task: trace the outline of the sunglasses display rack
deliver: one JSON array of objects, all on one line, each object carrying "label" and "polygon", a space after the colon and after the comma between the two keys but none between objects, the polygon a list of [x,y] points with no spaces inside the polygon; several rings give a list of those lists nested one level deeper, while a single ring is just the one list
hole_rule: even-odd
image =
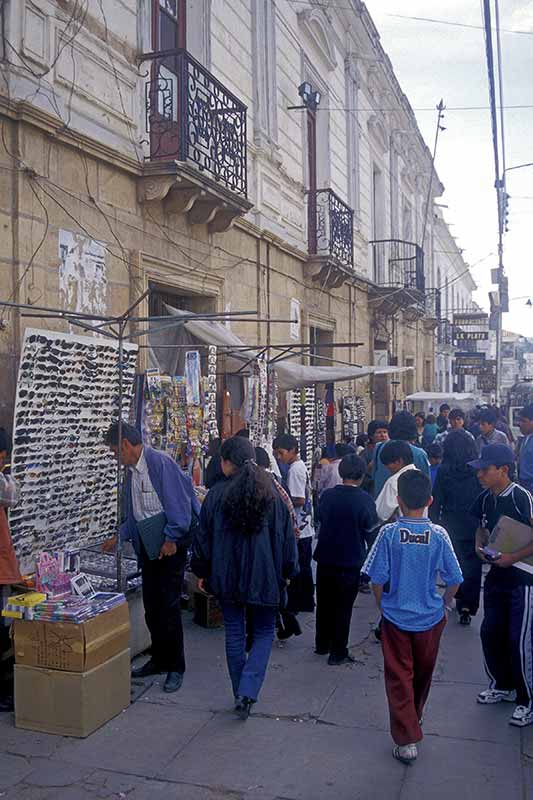
[{"label": "sunglasses display rack", "polygon": [[204,446],[207,447],[211,439],[217,439],[219,436],[219,431],[217,419],[217,396],[216,392],[217,388],[217,347],[211,344],[208,349],[208,358],[207,375],[203,379],[204,401]]},{"label": "sunglasses display rack", "polygon": [[[103,442],[105,433],[112,421],[116,420],[121,405],[123,418],[127,420],[132,399],[137,351],[137,345],[124,344],[121,363],[118,343],[102,338],[92,338],[57,332],[26,329],[17,384],[14,425],[13,474],[20,486],[21,500],[9,515],[14,546],[23,572],[32,570],[39,552],[49,550],[75,550],[94,543],[115,532],[117,504],[117,461]],[[122,385],[121,404],[119,400],[120,380]]]},{"label": "sunglasses display rack", "polygon": [[326,429],[326,407],[325,402],[321,399],[317,399],[316,404],[316,417],[315,440],[316,447],[324,448],[327,442]]},{"label": "sunglasses display rack", "polygon": [[250,441],[256,446],[266,447],[271,443],[268,424],[269,416],[269,389],[268,366],[265,358],[258,358],[254,363],[253,368],[254,374],[248,380],[248,396],[247,411],[245,418],[249,425],[250,435]]},{"label": "sunglasses display rack", "polygon": [[299,440],[300,444],[300,456],[310,470],[312,466],[314,443],[314,436],[316,420],[315,393],[315,387],[311,386],[290,392],[289,413],[289,432]]},{"label": "sunglasses display rack", "polygon": [[349,439],[355,439],[358,433],[362,432],[364,428],[366,413],[365,405],[363,398],[356,396],[344,396],[341,401],[342,407],[342,416],[343,434],[344,440]]},{"label": "sunglasses display rack", "polygon": [[[111,554],[105,554],[101,552],[101,548],[98,546],[90,548],[83,548],[79,553],[79,571],[89,576],[94,589],[98,591],[114,591],[116,586],[116,575],[115,556]],[[133,553],[131,557],[124,554],[122,563],[126,581],[126,590],[140,587],[142,582],[136,558]]]}]

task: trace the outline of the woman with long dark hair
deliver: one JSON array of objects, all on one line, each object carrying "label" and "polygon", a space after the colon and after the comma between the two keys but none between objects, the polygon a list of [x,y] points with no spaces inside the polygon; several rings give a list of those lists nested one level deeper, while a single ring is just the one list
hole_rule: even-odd
[{"label": "woman with long dark hair", "polygon": [[[221,605],[225,626],[227,663],[236,703],[235,710],[240,719],[246,719],[258,697],[265,676],[274,637],[277,611],[284,602],[287,581],[298,573],[298,558],[294,531],[287,508],[273,486],[270,475],[256,465],[254,448],[248,440],[241,437],[231,437],[221,447],[221,467],[228,481],[216,484],[209,492],[202,506],[199,528],[194,538],[192,569],[209,591],[217,597]],[[246,652],[246,628],[247,610],[251,647],[247,657]]]},{"label": "woman with long dark hair", "polygon": [[461,567],[464,579],[455,597],[460,624],[469,625],[472,617],[478,612],[481,585],[482,563],[475,552],[475,538],[478,521],[469,511],[482,489],[475,472],[467,463],[477,458],[477,451],[475,442],[465,430],[454,430],[448,434],[444,441],[443,450],[443,461],[438,472],[433,489],[433,503],[429,512],[432,520],[445,528],[449,534]]}]

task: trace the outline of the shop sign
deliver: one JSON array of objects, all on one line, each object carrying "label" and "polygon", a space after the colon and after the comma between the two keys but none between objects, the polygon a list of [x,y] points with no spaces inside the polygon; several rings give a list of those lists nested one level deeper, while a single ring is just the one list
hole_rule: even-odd
[{"label": "shop sign", "polygon": [[455,337],[457,341],[483,341],[488,339],[489,327],[489,318],[487,313],[456,313],[454,317]]},{"label": "shop sign", "polygon": [[487,393],[496,391],[497,384],[496,379],[496,360],[487,360],[483,371],[477,377],[477,386],[480,391]]},{"label": "shop sign", "polygon": [[481,375],[486,365],[485,353],[461,352],[457,352],[455,360],[455,369],[454,371],[456,375]]}]

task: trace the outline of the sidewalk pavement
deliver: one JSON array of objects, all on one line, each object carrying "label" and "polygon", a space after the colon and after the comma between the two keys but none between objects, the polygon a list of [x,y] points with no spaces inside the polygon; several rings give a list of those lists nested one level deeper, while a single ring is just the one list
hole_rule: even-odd
[{"label": "sidewalk pavement", "polygon": [[425,737],[415,765],[406,767],[392,759],[380,648],[371,631],[377,616],[372,597],[365,595],[358,597],[352,623],[351,650],[357,662],[352,666],[333,667],[313,652],[314,616],[301,614],[305,634],[274,646],[268,677],[260,699],[247,723],[237,720],[231,712],[232,696],[225,666],[223,630],[208,631],[193,625],[186,612],[187,673],[182,689],[174,695],[163,695],[159,679],[126,711],[84,741],[14,729],[12,715],[0,715],[0,800],[285,800],[468,800],[472,798],[516,800],[533,797],[533,727],[520,730],[507,724],[512,708],[508,703],[484,708],[475,703],[476,692],[486,687],[478,635],[479,620],[470,628],[461,628],[453,618],[447,628],[424,722]]}]

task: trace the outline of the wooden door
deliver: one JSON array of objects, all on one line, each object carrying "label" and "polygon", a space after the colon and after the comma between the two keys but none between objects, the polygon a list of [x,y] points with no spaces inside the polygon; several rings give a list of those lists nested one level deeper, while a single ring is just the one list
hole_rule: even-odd
[{"label": "wooden door", "polygon": [[180,107],[188,100],[180,90],[180,69],[181,57],[178,51],[186,51],[186,0],[152,0],[152,51],[161,55],[154,58],[151,71],[150,98],[150,155],[152,160],[161,159],[177,158],[180,150],[180,115],[186,110]]},{"label": "wooden door", "polygon": [[316,195],[317,185],[317,151],[316,128],[316,111],[309,109],[307,111],[307,136],[308,158],[309,185],[308,206],[308,234],[309,254],[317,254],[317,199]]}]

